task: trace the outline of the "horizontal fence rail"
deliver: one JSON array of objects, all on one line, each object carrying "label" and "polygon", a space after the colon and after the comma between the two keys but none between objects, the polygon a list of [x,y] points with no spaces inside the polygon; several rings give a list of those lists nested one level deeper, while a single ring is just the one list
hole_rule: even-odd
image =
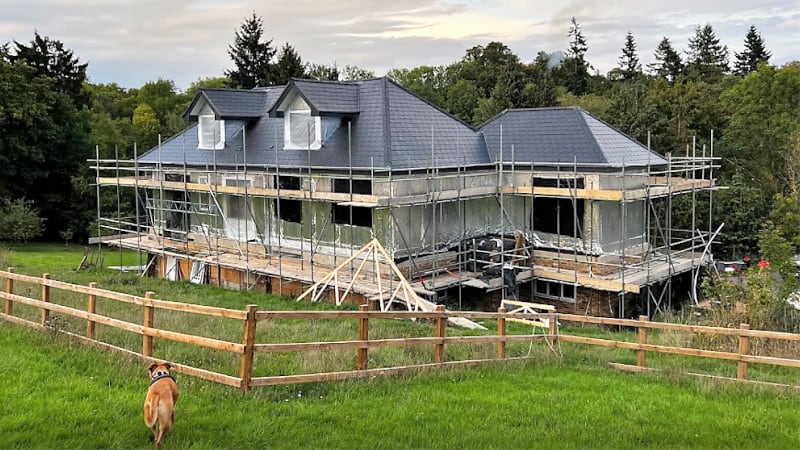
[{"label": "horizontal fence rail", "polygon": [[[5,279],[5,290],[0,290],[0,298],[4,299],[4,309],[0,317],[10,322],[49,331],[56,331],[98,347],[123,353],[148,361],[161,360],[153,356],[153,344],[156,339],[230,353],[239,358],[238,377],[170,360],[178,372],[245,390],[259,386],[343,380],[424,370],[458,367],[470,367],[492,361],[508,361],[530,358],[507,356],[508,343],[545,341],[551,347],[561,342],[625,349],[637,352],[637,365],[628,367],[640,371],[647,370],[646,357],[648,352],[735,361],[737,365],[736,380],[748,380],[748,363],[753,363],[800,368],[800,359],[751,355],[751,339],[772,339],[793,342],[800,342],[800,334],[753,330],[746,324],[733,328],[653,322],[644,315],[637,320],[596,317],[550,312],[508,312],[502,307],[497,312],[445,311],[443,305],[433,312],[394,311],[390,312],[370,311],[368,305],[362,305],[358,311],[258,311],[258,305],[249,305],[243,310],[214,307],[156,299],[152,291],[140,296],[98,288],[95,283],[85,286],[54,280],[46,274],[41,277],[17,274],[11,268],[0,272],[0,279]],[[321,319],[354,321],[359,326],[354,340],[309,342],[259,343],[257,333],[259,322],[294,320],[316,321]],[[354,351],[355,365],[353,370],[285,375],[255,376],[254,363],[258,354],[307,352]],[[238,342],[164,329],[155,326],[155,311],[167,311],[189,315],[188,321],[193,315],[240,322],[243,338]],[[662,330],[738,338],[737,352],[680,347],[648,343],[648,330]],[[409,348],[423,346],[433,347],[433,361],[427,363],[387,367],[370,367],[370,350],[392,347]],[[427,319],[432,325],[432,336],[397,338],[370,338],[370,320]],[[603,326],[626,327],[637,331],[636,342],[564,334],[558,329],[561,323],[591,324]],[[498,327],[495,334],[463,336],[447,334],[445,325],[448,319],[457,317],[495,321]],[[142,322],[136,323],[96,313],[98,299],[141,307]],[[449,345],[495,344],[494,357],[448,361],[445,350]],[[95,328],[97,324],[142,336],[141,348],[134,350],[105,342],[99,338]],[[52,328],[53,313],[84,320],[86,325],[85,335]],[[85,296],[85,310],[60,304],[56,290]],[[524,334],[507,334],[508,321],[531,323],[535,327],[545,327],[540,333]],[[14,304],[37,308],[41,313],[38,321],[15,316]],[[41,298],[32,298],[15,291],[15,282],[39,287],[26,292],[41,289]]]}]

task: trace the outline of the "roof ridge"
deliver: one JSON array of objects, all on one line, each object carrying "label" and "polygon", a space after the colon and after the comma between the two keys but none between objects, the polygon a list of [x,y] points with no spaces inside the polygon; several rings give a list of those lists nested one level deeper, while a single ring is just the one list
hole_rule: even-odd
[{"label": "roof ridge", "polygon": [[435,104],[423,97],[404,87],[389,77],[385,76],[380,78],[387,81],[391,84],[397,87],[416,98],[416,99],[420,100],[439,111],[469,128],[476,133],[479,129],[475,127],[456,116],[439,106]]},{"label": "roof ridge", "polygon": [[366,81],[364,80],[322,80],[303,78],[292,77],[290,81],[298,82],[296,81],[305,82],[322,84],[341,85],[345,85],[349,86],[353,85],[357,85],[358,81]]},{"label": "roof ridge", "polygon": [[590,137],[591,142],[593,143],[596,150],[599,153],[606,164],[611,164],[596,138],[594,134],[586,121],[586,119],[582,112],[586,112],[581,108],[574,108],[577,115],[578,115],[579,121],[582,124],[585,131]]},{"label": "roof ridge", "polygon": [[227,92],[232,92],[253,93],[259,93],[263,94],[267,92],[261,89],[276,88],[280,86],[267,86],[265,87],[256,87],[252,89],[225,88],[199,88],[198,92],[212,91]]}]

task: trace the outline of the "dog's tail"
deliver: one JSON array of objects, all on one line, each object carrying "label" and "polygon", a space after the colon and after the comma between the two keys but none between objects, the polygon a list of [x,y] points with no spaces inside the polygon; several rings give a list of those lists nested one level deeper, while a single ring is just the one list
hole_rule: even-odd
[{"label": "dog's tail", "polygon": [[143,415],[145,424],[151,428],[155,425],[158,417],[158,405],[156,404],[157,400],[148,398],[144,405],[144,413]]}]

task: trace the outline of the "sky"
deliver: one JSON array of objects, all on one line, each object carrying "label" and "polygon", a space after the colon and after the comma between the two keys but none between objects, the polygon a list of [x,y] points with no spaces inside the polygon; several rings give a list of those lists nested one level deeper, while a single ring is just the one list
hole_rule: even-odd
[{"label": "sky", "polygon": [[115,83],[131,89],[160,78],[173,80],[181,91],[200,78],[219,76],[233,66],[226,51],[241,23],[254,13],[263,18],[266,37],[278,48],[288,41],[306,61],[323,64],[354,65],[374,71],[379,77],[392,68],[409,68],[422,65],[447,65],[462,58],[467,48],[497,40],[504,43],[524,61],[531,61],[539,51],[566,51],[570,18],[575,16],[588,42],[587,61],[603,74],[617,65],[627,31],[634,35],[641,63],[652,62],[653,51],[662,37],[668,37],[677,50],[684,50],[697,25],[710,23],[731,52],[742,52],[745,33],[751,24],[756,25],[772,55],[773,65],[800,59],[800,0],[613,0],[446,0],[293,0],[287,1],[219,0],[0,0],[0,42],[30,42],[35,31],[64,43],[83,62],[89,62],[88,77],[92,83]]}]

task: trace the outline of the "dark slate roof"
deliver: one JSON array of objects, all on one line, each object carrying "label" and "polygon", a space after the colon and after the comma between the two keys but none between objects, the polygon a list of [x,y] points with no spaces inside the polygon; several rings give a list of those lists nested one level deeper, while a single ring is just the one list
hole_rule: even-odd
[{"label": "dark slate roof", "polygon": [[217,119],[228,119],[253,120],[258,119],[262,116],[264,108],[264,103],[266,99],[266,93],[261,90],[238,90],[216,89],[201,89],[195,96],[192,102],[184,114],[184,118],[189,119],[189,118],[196,119],[197,115],[192,112],[201,100],[205,100],[214,112]]},{"label": "dark slate roof", "polygon": [[[283,86],[258,89],[266,96],[259,121],[248,124],[242,121],[226,120],[226,148],[219,150],[203,150],[197,148],[198,142],[196,126],[192,126],[139,158],[144,163],[182,164],[201,166],[228,166],[241,165],[245,159],[243,140],[246,144],[246,160],[249,165],[275,166],[276,162],[282,167],[307,167],[309,162],[315,167],[347,168],[351,165],[357,169],[383,168],[402,169],[431,167],[432,151],[435,165],[440,167],[491,163],[482,138],[474,129],[386,78],[341,83],[349,89],[355,86],[360,113],[352,120],[351,139],[348,143],[347,118],[319,150],[284,150],[284,118],[269,117],[268,113],[289,89]],[[327,86],[333,83],[313,83]]]},{"label": "dark slate roof", "polygon": [[313,115],[353,115],[359,113],[359,85],[353,82],[344,82],[322,81],[293,78],[281,96],[269,112],[272,117],[283,115],[277,109],[286,96],[295,90],[309,105]]},{"label": "dark slate roof", "polygon": [[661,156],[649,150],[638,142],[587,112],[578,107],[548,108],[507,110],[480,127],[490,156],[493,161],[499,161],[501,140],[503,148],[502,160],[512,161],[512,146],[515,160],[541,165],[556,164],[570,165],[576,162],[578,166],[615,168],[628,167],[659,166],[667,163]]},{"label": "dark slate roof", "polygon": [[[504,111],[477,130],[384,77],[376,79],[337,83],[294,80],[287,86],[268,87],[250,91],[205,90],[198,94],[224,112],[226,133],[225,148],[220,150],[198,150],[197,126],[192,126],[140,157],[140,162],[178,165],[231,167],[240,165],[305,168],[309,165],[319,168],[392,169],[397,170],[468,165],[488,165],[500,159],[500,130],[502,125],[503,161],[511,161],[512,144],[516,161],[545,166],[556,164],[572,165],[574,157],[580,167],[617,168],[627,166],[665,165],[666,161],[637,142],[579,108],[548,108]],[[284,149],[284,118],[269,116],[291,89],[302,89],[324,108],[341,112],[357,104],[358,114],[353,116],[334,116],[334,120],[341,120],[341,126],[316,150],[300,150]],[[348,139],[348,122],[351,126]]]}]

